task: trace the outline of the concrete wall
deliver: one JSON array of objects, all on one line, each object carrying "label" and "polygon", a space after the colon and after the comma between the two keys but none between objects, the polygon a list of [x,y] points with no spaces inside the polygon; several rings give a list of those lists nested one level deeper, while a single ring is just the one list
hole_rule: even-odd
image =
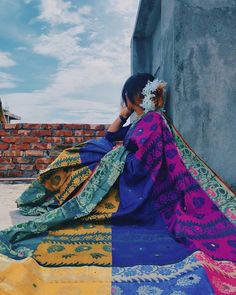
[{"label": "concrete wall", "polygon": [[167,96],[167,113],[190,145],[210,166],[218,174],[232,187],[236,189],[236,89],[236,0],[179,0],[157,1],[141,0],[140,7],[132,42],[132,73],[148,71],[167,81],[169,85]]}]

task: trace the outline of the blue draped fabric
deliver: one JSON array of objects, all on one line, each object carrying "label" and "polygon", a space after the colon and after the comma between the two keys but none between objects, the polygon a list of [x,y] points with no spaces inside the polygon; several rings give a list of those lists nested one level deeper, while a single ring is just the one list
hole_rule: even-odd
[{"label": "blue draped fabric", "polygon": [[107,139],[106,137],[101,137],[103,138],[96,139],[92,139],[88,141],[81,147],[79,151],[80,153],[81,162],[92,170],[93,170],[100,161],[102,157],[112,149],[115,144],[112,140]]},{"label": "blue draped fabric", "polygon": [[[117,212],[112,214],[112,258],[113,266],[133,266],[139,264],[143,265],[148,264],[154,264],[163,265],[180,261],[192,253],[176,242],[170,234],[166,225],[157,209],[154,205],[154,201],[150,193],[152,189],[153,183],[148,170],[144,166],[142,162],[134,155],[137,150],[137,145],[129,138],[133,131],[130,124],[122,128],[121,131],[108,134],[109,140],[123,140],[123,143],[130,152],[127,157],[123,172],[120,176],[119,181],[119,186],[120,204]],[[172,255],[168,255],[171,251]]]}]

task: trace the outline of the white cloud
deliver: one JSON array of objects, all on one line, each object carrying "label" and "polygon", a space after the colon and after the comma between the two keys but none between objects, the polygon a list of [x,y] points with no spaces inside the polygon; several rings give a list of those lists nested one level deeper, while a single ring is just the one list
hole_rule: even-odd
[{"label": "white cloud", "polygon": [[[96,41],[92,41],[88,47],[84,47],[80,45],[81,38],[80,34],[86,32],[91,31],[91,35],[95,36],[91,26],[92,21],[87,20],[84,23],[76,24],[65,30],[61,31],[54,27],[46,34],[42,34],[37,40],[33,49],[36,53],[53,57],[60,61],[58,70],[54,75],[50,77],[51,81],[51,85],[44,91],[50,95],[53,94],[56,96],[63,95],[82,95],[92,87],[103,84],[105,89],[106,85],[120,87],[125,78],[129,75],[130,67],[130,50],[129,45],[130,37],[127,32],[126,28],[117,36],[111,36],[102,40]],[[67,10],[71,8],[71,4],[66,3],[62,1],[52,1],[60,7],[59,12],[63,8],[64,15],[69,14]],[[42,1],[48,8],[50,6],[48,1]],[[45,14],[45,9],[48,11],[44,6],[41,17]],[[46,18],[51,21],[53,20],[50,17]],[[82,8],[89,12],[88,8]],[[120,100],[118,96],[117,101]]]},{"label": "white cloud", "polygon": [[29,49],[27,47],[23,46],[18,46],[20,47],[16,47],[15,50],[20,51],[26,51]]},{"label": "white cloud", "polygon": [[[58,60],[58,66],[55,73],[48,78],[50,85],[44,89],[28,93],[13,93],[4,96],[12,112],[21,116],[23,122],[53,122],[57,121],[91,123],[110,123],[118,113],[120,98],[120,93],[124,80],[130,75],[130,40],[137,8],[137,1],[113,1],[112,6],[105,13],[110,13],[112,9],[115,14],[119,15],[120,29],[117,34],[110,34],[98,39],[103,30],[102,26],[113,26],[108,23],[102,23],[102,17],[98,18],[100,6],[92,9],[98,14],[92,13],[91,6],[74,7],[71,2],[60,0],[41,0],[40,13],[37,19],[48,23],[48,29],[38,37],[32,36],[33,44],[33,51],[38,54],[52,57]],[[82,44],[85,33],[88,42]],[[107,0],[107,8],[112,0]]]},{"label": "white cloud", "polygon": [[41,123],[46,122],[62,122],[89,123],[106,123],[112,121],[117,111],[117,105],[114,103],[101,102],[82,99],[79,97],[76,99],[66,97],[62,95],[58,97],[54,95],[50,96],[48,92],[36,91],[32,93],[17,93],[5,95],[4,96],[3,102],[9,105],[11,111],[22,117],[22,122],[37,122]]},{"label": "white cloud", "polygon": [[45,21],[52,25],[65,24],[81,24],[82,20],[82,16],[87,15],[91,12],[91,7],[87,5],[75,9],[70,1],[66,2],[62,0],[41,0],[41,4],[40,9],[41,9],[41,13],[38,19],[41,20]]},{"label": "white cloud", "polygon": [[[139,2],[141,1],[137,0],[127,0],[125,1],[121,0],[107,0],[106,11],[107,14],[114,14],[120,16],[124,24],[123,29],[123,34],[124,42],[126,45],[130,45],[130,41],[134,30],[136,17],[138,10]],[[129,50],[128,47],[127,50]]]},{"label": "white cloud", "polygon": [[132,15],[137,13],[137,7],[139,0],[108,0],[108,2],[106,6],[107,8],[107,12],[113,12],[118,13],[122,15]]},{"label": "white cloud", "polygon": [[72,62],[77,59],[80,49],[78,43],[80,39],[78,35],[83,32],[84,32],[84,28],[81,26],[75,26],[75,27],[68,29],[64,31],[60,32],[53,30],[46,34],[42,34],[37,40],[35,44],[33,49],[36,53],[53,57],[58,59],[61,63],[66,64]]},{"label": "white cloud", "polygon": [[[15,88],[16,86],[16,79],[11,74],[0,71],[0,89],[6,89]],[[16,63],[11,57],[10,53],[6,52],[0,51],[0,68],[8,68],[13,66],[17,64]]]},{"label": "white cloud", "polygon": [[5,67],[4,68],[13,66],[17,63],[11,58],[10,53],[6,52],[0,51],[0,68],[1,68]]},{"label": "white cloud", "polygon": [[4,72],[0,72],[0,89],[4,89],[15,88],[16,86],[16,80],[13,76],[9,74]]}]

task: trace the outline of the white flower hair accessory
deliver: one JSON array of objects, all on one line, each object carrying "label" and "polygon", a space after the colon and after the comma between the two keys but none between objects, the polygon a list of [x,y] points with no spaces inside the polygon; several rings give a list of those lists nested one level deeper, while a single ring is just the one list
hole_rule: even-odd
[{"label": "white flower hair accessory", "polygon": [[[143,88],[142,93],[144,97],[144,98],[140,106],[144,108],[144,112],[153,111],[157,110],[154,100],[156,97],[155,91],[156,92],[159,90],[163,90],[163,94],[164,92],[167,84],[166,82],[162,80],[158,80],[158,78],[151,81],[149,79],[145,87]],[[164,107],[164,105],[160,108],[157,109],[164,111],[162,112],[165,112]]]}]

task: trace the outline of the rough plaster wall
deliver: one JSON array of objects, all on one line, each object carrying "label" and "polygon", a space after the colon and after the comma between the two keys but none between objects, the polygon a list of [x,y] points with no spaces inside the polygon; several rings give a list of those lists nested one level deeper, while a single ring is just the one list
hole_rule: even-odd
[{"label": "rough plaster wall", "polygon": [[[209,165],[217,173],[232,187],[236,190],[236,77],[236,0],[171,0],[163,1],[161,3],[161,21],[158,12],[156,18],[156,26],[151,37],[137,41],[133,40],[134,44],[132,51],[133,73],[139,71],[149,71],[168,82],[167,99],[166,107],[168,115],[187,141],[193,148]],[[140,20],[147,19],[150,12],[147,8],[141,11]],[[141,28],[139,34],[148,34],[147,29]],[[143,0],[143,4],[150,3]]]},{"label": "rough plaster wall", "polygon": [[167,99],[165,107],[167,111],[167,115],[174,121],[174,95],[173,91],[174,87],[174,62],[173,58],[174,46],[173,40],[174,32],[174,26],[175,0],[171,0],[167,1],[162,1],[161,4],[161,61],[159,73],[156,73],[158,77],[168,82],[168,86],[166,95],[168,99]]},{"label": "rough plaster wall", "polygon": [[189,143],[204,160],[227,182],[236,189],[236,134],[235,130],[236,126],[236,40],[236,1],[229,1],[177,0],[175,6],[174,49],[174,64],[175,70],[173,95],[174,121]]},{"label": "rough plaster wall", "polygon": [[150,40],[149,38],[139,37],[141,38],[136,38],[135,41],[132,41],[132,54],[131,71],[132,73],[143,72],[149,72],[150,70],[151,63],[151,59],[146,57],[150,56],[150,47],[149,42],[150,44]]}]

